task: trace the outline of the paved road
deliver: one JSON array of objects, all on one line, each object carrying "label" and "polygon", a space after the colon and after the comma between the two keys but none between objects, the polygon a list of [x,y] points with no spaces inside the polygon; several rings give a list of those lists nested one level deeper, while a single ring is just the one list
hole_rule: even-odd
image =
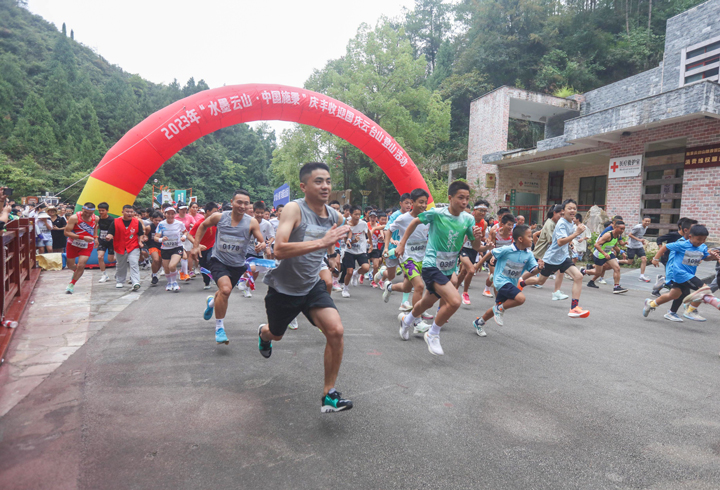
[{"label": "paved road", "polygon": [[233,294],[227,324],[230,346],[215,345],[213,323],[201,320],[204,293],[197,280],[177,295],[154,287],[117,316],[0,421],[0,478],[3,488],[164,489],[229,488],[377,488],[602,489],[606,488],[707,489],[720,487],[719,311],[702,306],[708,322],[675,324],[664,320],[658,311],[649,319],[641,318],[642,291],[612,296],[608,286],[596,291],[584,288],[581,304],[592,312],[588,320],[568,319],[569,302],[550,302],[550,289],[529,290],[526,306],[508,312],[503,329],[490,324],[488,338],[477,338],[469,323],[491,303],[473,290],[474,305],[463,307],[441,334],[445,357],[431,357],[419,336],[403,343],[397,333],[398,294],[384,305],[378,292],[366,286],[352,289],[352,299],[336,298],[346,329],[346,350],[338,388],[356,403],[352,412],[320,414],[324,337],[303,318],[299,329],[277,344],[269,361],[257,353],[257,326],[264,319],[263,285],[250,300]]}]

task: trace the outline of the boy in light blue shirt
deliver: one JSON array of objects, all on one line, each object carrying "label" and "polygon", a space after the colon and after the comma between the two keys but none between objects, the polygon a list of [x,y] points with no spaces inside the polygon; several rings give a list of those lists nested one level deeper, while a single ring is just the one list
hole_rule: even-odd
[{"label": "boy in light blue shirt", "polygon": [[[562,204],[563,209],[562,216],[557,223],[554,230],[551,244],[546,251],[543,259],[538,262],[541,270],[538,284],[543,285],[549,276],[556,273],[563,274],[567,272],[573,280],[571,309],[567,315],[572,318],[587,318],[590,312],[579,307],[579,300],[582,289],[582,280],[585,270],[577,268],[570,257],[568,245],[587,228],[581,223],[575,227],[572,222],[577,212],[577,203],[571,199],[567,199]],[[565,295],[559,296],[558,293],[562,294],[559,290],[553,293],[553,300],[566,299]]]},{"label": "boy in light blue shirt", "polygon": [[[666,250],[670,250],[668,262],[666,266],[666,284],[671,290],[655,300],[646,298],[642,316],[646,317],[660,305],[672,301],[670,309],[663,317],[671,321],[683,322],[682,318],[676,313],[683,302],[690,304],[682,316],[693,321],[707,321],[696,312],[705,295],[710,295],[710,288],[694,275],[701,261],[712,260],[720,260],[720,254],[715,250],[709,251],[705,242],[709,234],[705,226],[697,224],[690,229],[690,235],[687,240],[683,238],[675,242],[663,244],[658,251],[653,259],[652,263],[656,268],[659,262],[658,258],[663,256]],[[691,290],[696,292],[691,294]]]},{"label": "boy in light blue shirt", "polygon": [[[521,280],[523,273],[536,271],[538,264],[530,248],[532,244],[532,233],[528,225],[516,225],[512,232],[514,243],[509,245],[493,249],[483,257],[482,262],[494,257],[496,262],[493,280],[493,286],[496,291],[496,304],[485,312],[483,316],[476,319],[474,325],[477,334],[482,337],[488,335],[482,328],[491,317],[499,326],[503,325],[504,310],[522,305],[525,301],[525,297],[521,290],[523,286],[537,284],[538,278],[534,275],[525,281]],[[521,287],[517,287],[520,282]]]}]

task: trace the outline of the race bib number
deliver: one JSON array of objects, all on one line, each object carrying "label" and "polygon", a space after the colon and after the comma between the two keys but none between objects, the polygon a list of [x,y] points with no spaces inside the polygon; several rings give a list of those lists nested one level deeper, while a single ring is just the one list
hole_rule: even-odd
[{"label": "race bib number", "polygon": [[87,249],[89,244],[85,240],[81,239],[73,239],[71,243],[74,247],[82,249]]},{"label": "race bib number", "polygon": [[423,255],[424,256],[427,243],[425,242],[411,242],[406,245],[406,251],[409,255],[414,256],[419,256]]},{"label": "race bib number", "polygon": [[683,259],[682,264],[688,266],[695,267],[699,266],[700,262],[703,260],[704,256],[703,252],[697,251],[689,251],[685,253]]},{"label": "race bib number", "polygon": [[178,247],[179,240],[177,238],[175,239],[169,239],[163,242],[163,248],[167,249],[176,248]]},{"label": "race bib number", "polygon": [[503,271],[503,276],[504,274],[507,278],[514,279],[519,279],[521,276],[524,269],[525,264],[508,260],[505,264]]},{"label": "race bib number", "polygon": [[231,253],[243,253],[243,239],[231,236],[221,235],[218,240],[218,247],[220,251]]},{"label": "race bib number", "polygon": [[101,240],[105,240],[108,233],[108,230],[100,230],[100,234],[99,237]]},{"label": "race bib number", "polygon": [[437,252],[436,259],[436,265],[439,270],[443,273],[452,271],[455,269],[457,262],[458,252]]}]

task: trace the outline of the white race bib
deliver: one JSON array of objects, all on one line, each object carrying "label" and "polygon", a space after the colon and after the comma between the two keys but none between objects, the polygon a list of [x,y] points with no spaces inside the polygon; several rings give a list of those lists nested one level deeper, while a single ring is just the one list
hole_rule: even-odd
[{"label": "white race bib", "polygon": [[89,244],[85,240],[81,239],[73,239],[71,243],[74,247],[82,249],[87,249]]},{"label": "white race bib", "polygon": [[178,247],[178,242],[180,241],[176,238],[177,239],[169,239],[163,242],[163,248],[167,249],[176,248]]},{"label": "white race bib", "polygon": [[108,230],[100,230],[100,234],[99,237],[101,240],[105,240],[108,233]]},{"label": "white race bib", "polygon": [[224,252],[229,253],[240,253],[244,252],[242,246],[243,240],[240,238],[224,235],[220,235],[218,242],[218,249]]},{"label": "white race bib", "polygon": [[524,269],[525,264],[508,260],[505,264],[503,271],[503,275],[510,279],[519,279],[521,276]]},{"label": "white race bib", "polygon": [[420,259],[424,257],[427,244],[427,242],[408,242],[405,247],[406,255],[413,258]]},{"label": "white race bib", "polygon": [[436,252],[436,265],[439,270],[444,273],[452,271],[455,269],[457,262],[458,252]]},{"label": "white race bib", "polygon": [[704,256],[703,252],[697,251],[688,251],[684,253],[682,264],[688,266],[695,267],[699,266],[700,262],[703,260]]}]

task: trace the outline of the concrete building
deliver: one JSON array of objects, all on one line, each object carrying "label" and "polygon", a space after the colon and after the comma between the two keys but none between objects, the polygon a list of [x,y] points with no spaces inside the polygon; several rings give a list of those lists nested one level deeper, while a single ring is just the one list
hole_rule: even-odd
[{"label": "concrete building", "polygon": [[[720,0],[711,0],[667,20],[664,60],[655,68],[590,92],[565,99],[504,86],[482,96],[471,103],[467,162],[456,162],[446,167],[451,172],[466,167],[468,181],[496,206],[511,205],[526,213],[533,209],[532,220],[542,221],[543,207],[573,197],[584,209],[595,204],[606,207],[608,215],[622,215],[629,224],[636,224],[644,214],[653,218],[649,235],[673,229],[680,216],[692,217],[709,227],[712,240],[720,239],[720,88],[718,81],[720,62]],[[533,148],[508,151],[508,125],[511,117],[545,124],[544,138]]]}]

